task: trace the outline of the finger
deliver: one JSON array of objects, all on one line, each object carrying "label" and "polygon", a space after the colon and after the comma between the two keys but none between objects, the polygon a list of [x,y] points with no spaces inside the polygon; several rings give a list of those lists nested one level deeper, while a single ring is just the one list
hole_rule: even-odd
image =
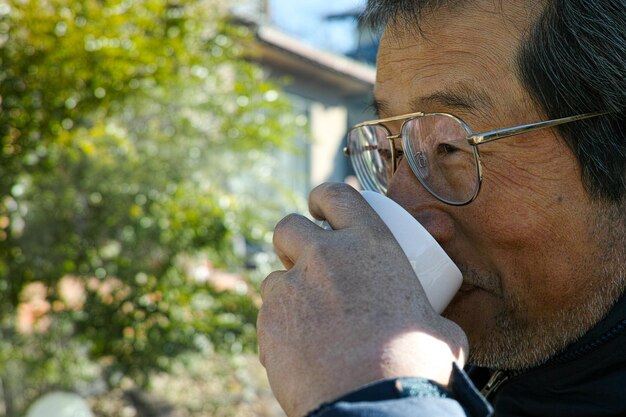
[{"label": "finger", "polygon": [[287,270],[291,269],[300,257],[303,252],[313,240],[322,238],[322,235],[325,231],[304,216],[296,214],[291,214],[280,221],[275,228],[273,238],[273,242],[276,253]]},{"label": "finger", "polygon": [[271,350],[272,342],[272,327],[276,325],[278,320],[276,316],[276,302],[271,300],[277,297],[282,297],[281,293],[284,289],[286,271],[274,271],[262,282],[260,292],[263,303],[258,313],[256,326],[259,357],[261,364],[266,367],[266,350]]},{"label": "finger", "polygon": [[275,290],[280,283],[284,279],[283,277],[286,271],[274,271],[269,275],[265,278],[261,284],[260,291],[261,299],[266,300],[271,294],[275,292]]},{"label": "finger", "polygon": [[347,184],[341,183],[325,183],[312,190],[309,196],[309,210],[312,216],[321,220],[327,220],[331,227],[335,230],[346,228],[362,221],[362,222],[369,221],[376,218],[375,212],[364,199],[357,190]]}]

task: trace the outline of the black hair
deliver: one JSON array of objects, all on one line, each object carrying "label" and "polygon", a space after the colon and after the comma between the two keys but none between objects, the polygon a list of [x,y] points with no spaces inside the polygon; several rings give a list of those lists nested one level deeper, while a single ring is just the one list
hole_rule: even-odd
[{"label": "black hair", "polygon": [[[578,159],[583,175],[583,181],[590,195],[617,203],[625,202],[626,196],[626,0],[546,0],[544,10],[539,14],[519,48],[515,70],[523,85],[549,119],[605,110],[608,115],[559,126],[559,131]],[[388,23],[409,25],[403,29],[419,31],[419,25],[423,15],[443,7],[454,8],[467,5],[472,0],[369,0],[361,22],[378,29]]]}]

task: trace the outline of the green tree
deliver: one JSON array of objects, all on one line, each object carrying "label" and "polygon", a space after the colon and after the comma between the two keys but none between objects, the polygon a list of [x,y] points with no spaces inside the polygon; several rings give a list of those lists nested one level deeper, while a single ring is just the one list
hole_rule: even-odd
[{"label": "green tree", "polygon": [[[178,355],[189,350],[229,349],[235,351],[253,347],[256,306],[249,287],[240,285],[239,291],[220,292],[203,282],[211,268],[227,268],[242,264],[233,247],[234,237],[265,243],[275,212],[294,202],[288,195],[273,192],[271,181],[254,185],[269,194],[266,202],[236,195],[233,183],[266,168],[276,153],[289,147],[288,140],[294,136],[294,117],[290,104],[276,86],[266,80],[261,69],[242,58],[250,40],[246,30],[228,23],[221,2],[214,0],[98,0],[29,2],[0,0],[0,329],[0,371],[7,401],[16,390],[11,373],[21,373],[27,400],[50,385],[67,386],[75,378],[89,379],[101,374],[112,385],[125,375],[143,384],[152,370],[165,370]],[[11,412],[21,405],[7,404]]]}]

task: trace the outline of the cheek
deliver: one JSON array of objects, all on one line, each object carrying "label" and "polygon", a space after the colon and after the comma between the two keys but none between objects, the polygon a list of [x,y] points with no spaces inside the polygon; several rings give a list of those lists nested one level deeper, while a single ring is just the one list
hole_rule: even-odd
[{"label": "cheek", "polygon": [[492,164],[492,169],[484,174],[490,176],[485,182],[483,192],[473,205],[474,220],[465,234],[476,237],[475,246],[483,266],[495,272],[500,278],[503,296],[524,309],[529,317],[559,311],[581,293],[579,288],[587,286],[585,278],[590,263],[588,241],[590,236],[588,199],[578,177],[578,170],[571,165],[558,176],[553,172],[535,173],[530,164],[502,164]]},{"label": "cheek", "polygon": [[[505,248],[522,248],[535,247],[542,248],[546,243],[569,236],[580,228],[579,218],[582,210],[586,210],[588,199],[580,178],[580,172],[574,157],[558,140],[550,138],[531,138],[519,144],[513,142],[514,147],[503,143],[502,152],[482,157],[484,168],[481,195],[477,201],[486,232],[494,242]],[[529,148],[528,144],[546,144],[546,145]]]},{"label": "cheek", "polygon": [[562,256],[563,248],[560,244],[547,243],[539,247],[518,250],[515,255],[515,259],[502,266],[502,287],[508,303],[512,304],[524,317],[529,319],[555,315],[569,305],[578,292],[577,283],[572,281],[576,263],[567,256]]}]

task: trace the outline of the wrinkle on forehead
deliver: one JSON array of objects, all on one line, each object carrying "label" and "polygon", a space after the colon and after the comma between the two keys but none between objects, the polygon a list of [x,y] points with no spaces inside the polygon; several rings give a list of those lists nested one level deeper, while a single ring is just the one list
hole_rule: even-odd
[{"label": "wrinkle on forehead", "polygon": [[[414,107],[420,100],[443,92],[450,98],[460,85],[486,93],[484,98],[475,102],[475,108],[485,111],[492,107],[512,104],[510,100],[503,103],[507,96],[513,100],[525,99],[517,74],[516,55],[520,42],[530,25],[528,11],[507,1],[495,2],[499,4],[507,3],[507,10],[494,7],[494,0],[485,0],[469,3],[465,7],[450,11],[442,8],[432,15],[423,26],[424,35],[415,35],[402,29],[403,25],[389,26],[385,32],[380,44],[375,94],[378,100],[390,103],[385,109],[385,116],[416,111],[431,111],[429,107]],[[454,100],[449,100],[442,106],[434,106],[445,110],[453,106],[445,106]],[[488,5],[492,5],[488,13],[482,12]],[[427,104],[442,104],[427,99]],[[514,10],[523,10],[516,17]],[[461,94],[467,98],[469,94]]]},{"label": "wrinkle on forehead", "polygon": [[[378,20],[390,37],[405,34],[417,37],[429,38],[429,33],[440,31],[441,27],[433,27],[430,22],[443,14],[453,17],[462,17],[468,13],[478,13],[486,17],[494,16],[499,18],[516,32],[528,28],[530,22],[535,21],[547,5],[547,0],[416,0],[412,1],[396,1],[391,4],[384,2],[380,7],[392,8],[392,12],[386,11],[380,14],[390,16],[386,21]],[[377,19],[370,17],[376,12],[375,7],[371,11],[367,10],[363,21],[371,26],[376,26]],[[476,26],[477,30],[484,29]]]}]

